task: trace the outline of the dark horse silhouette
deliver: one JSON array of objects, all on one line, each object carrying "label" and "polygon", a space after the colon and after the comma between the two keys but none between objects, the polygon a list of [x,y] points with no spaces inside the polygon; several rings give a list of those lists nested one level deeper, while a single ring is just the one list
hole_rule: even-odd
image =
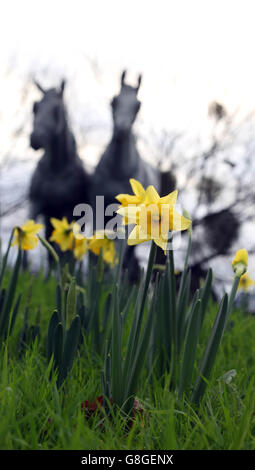
[{"label": "dark horse silhouette", "polygon": [[[121,79],[121,86],[120,93],[114,97],[111,103],[113,120],[113,134],[110,142],[103,154],[97,166],[93,175],[92,188],[92,206],[95,214],[95,206],[96,196],[104,196],[104,208],[111,204],[118,206],[115,196],[120,193],[131,193],[129,179],[134,178],[141,182],[143,186],[153,185],[161,193],[162,180],[164,183],[164,191],[169,192],[173,189],[167,185],[167,178],[161,174],[159,170],[153,167],[143,160],[140,156],[136,146],[136,140],[132,128],[141,104],[137,97],[137,94],[142,80],[141,74],[138,78],[137,86],[133,87],[125,83],[126,70],[122,72]],[[131,271],[135,274],[137,267],[134,262],[134,247],[128,247],[125,258],[124,266],[131,268]],[[99,228],[104,228],[108,218],[104,215],[99,218],[104,225]]]},{"label": "dark horse silhouette", "polygon": [[69,221],[73,220],[73,212],[74,206],[80,203],[88,202],[89,196],[89,178],[84,169],[82,161],[77,154],[75,141],[72,133],[69,127],[63,97],[65,82],[63,79],[59,89],[53,88],[46,91],[36,82],[36,84],[43,94],[42,100],[34,103],[33,109],[34,117],[33,130],[30,137],[31,146],[35,150],[43,148],[45,152],[38,164],[33,174],[29,190],[29,197],[31,208],[31,217],[36,219],[41,214],[44,218],[46,233],[47,240],[52,232],[53,228],[50,222],[50,217],[61,218],[65,215]]}]

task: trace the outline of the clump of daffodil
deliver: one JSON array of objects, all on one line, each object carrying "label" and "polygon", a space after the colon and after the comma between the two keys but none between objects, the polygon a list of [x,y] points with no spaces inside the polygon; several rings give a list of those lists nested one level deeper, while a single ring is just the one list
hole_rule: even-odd
[{"label": "clump of daffodil", "polygon": [[63,217],[62,220],[57,219],[55,218],[51,218],[50,221],[54,229],[51,236],[49,240],[57,243],[60,247],[61,251],[63,251],[72,250],[73,246],[74,239],[73,230],[73,223],[69,223],[66,217]]},{"label": "clump of daffodil", "polygon": [[251,279],[247,271],[246,273],[241,276],[240,279],[238,287],[238,290],[243,290],[247,293],[250,289],[251,288],[255,285],[255,281]]},{"label": "clump of daffodil", "polygon": [[80,233],[80,227],[78,223],[74,222],[69,223],[66,217],[64,217],[60,220],[55,218],[51,218],[50,221],[54,228],[50,240],[56,242],[60,247],[61,251],[72,251],[75,258],[80,262],[88,250],[88,240],[84,235]]},{"label": "clump of daffodil", "polygon": [[187,230],[191,224],[191,220],[183,216],[176,211],[175,207],[177,200],[178,191],[176,190],[164,197],[160,197],[156,190],[153,186],[149,186],[145,191],[140,204],[136,205],[121,206],[116,212],[124,217],[124,224],[135,224],[134,228],[131,232],[128,239],[128,245],[134,245],[152,240],[161,248],[166,252],[169,234],[170,231],[180,231]]},{"label": "clump of daffodil", "polygon": [[36,224],[33,220],[29,220],[20,227],[15,227],[14,232],[14,239],[12,243],[12,246],[18,245],[20,249],[25,250],[31,250],[35,248],[37,246],[38,242],[38,237],[36,236],[39,231],[43,228],[43,224]]},{"label": "clump of daffodil", "polygon": [[112,266],[116,265],[117,259],[116,252],[115,248],[114,241],[108,238],[108,234],[107,230],[98,230],[100,231],[95,231],[93,237],[88,240],[88,247],[95,255],[99,256],[99,255],[102,249],[102,254],[104,261]]},{"label": "clump of daffodil", "polygon": [[235,274],[237,277],[241,277],[247,271],[248,263],[248,253],[246,249],[241,249],[236,252],[234,260],[232,262],[233,269]]}]

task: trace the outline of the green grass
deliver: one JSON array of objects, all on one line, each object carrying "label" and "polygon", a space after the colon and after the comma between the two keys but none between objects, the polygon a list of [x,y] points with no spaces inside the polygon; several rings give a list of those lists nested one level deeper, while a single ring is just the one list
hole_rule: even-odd
[{"label": "green grass", "polygon": [[[21,273],[17,290],[22,293],[21,305],[14,329],[6,344],[2,345],[0,356],[0,449],[119,449],[126,450],[145,449],[150,450],[171,449],[255,449],[255,386],[254,382],[255,370],[255,317],[243,314],[240,310],[233,312],[221,344],[205,395],[197,408],[188,401],[180,400],[169,390],[167,376],[163,380],[149,379],[148,371],[144,368],[139,384],[137,395],[145,410],[141,417],[137,416],[130,431],[126,430],[124,418],[118,413],[112,418],[96,416],[86,419],[80,405],[85,400],[93,400],[102,393],[100,375],[103,368],[102,359],[92,357],[85,342],[80,347],[70,376],[63,387],[59,391],[56,386],[56,376],[49,380],[50,369],[45,359],[46,337],[49,320],[56,305],[55,280],[43,281],[43,276],[32,277],[30,273]],[[41,337],[19,354],[17,350],[18,339],[23,324],[25,305],[29,305],[28,320],[29,325],[35,324],[39,308]],[[215,317],[217,306],[211,303],[205,318],[199,351],[201,355]],[[236,374],[229,383],[225,374],[234,369]]]}]

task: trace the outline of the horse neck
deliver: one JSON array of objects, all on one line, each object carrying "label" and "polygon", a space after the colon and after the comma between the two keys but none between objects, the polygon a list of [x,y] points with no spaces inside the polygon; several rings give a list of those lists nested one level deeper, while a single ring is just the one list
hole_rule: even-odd
[{"label": "horse neck", "polygon": [[138,166],[139,161],[136,146],[135,138],[131,130],[128,134],[121,136],[117,136],[114,134],[111,141],[110,146],[111,163],[112,173],[121,179],[123,178],[130,177],[130,174],[134,174]]},{"label": "horse neck", "polygon": [[75,158],[76,154],[74,146],[74,141],[73,136],[71,132],[65,124],[63,129],[58,136],[54,137],[50,143],[48,148],[46,149],[46,153],[49,159],[49,163],[52,169],[55,171],[61,170],[67,165]]}]

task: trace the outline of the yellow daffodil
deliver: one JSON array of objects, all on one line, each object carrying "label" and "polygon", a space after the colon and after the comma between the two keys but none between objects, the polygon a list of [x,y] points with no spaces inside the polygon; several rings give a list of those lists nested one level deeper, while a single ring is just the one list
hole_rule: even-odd
[{"label": "yellow daffodil", "polygon": [[234,260],[232,262],[233,269],[237,277],[241,277],[247,270],[248,264],[248,253],[246,249],[241,249],[236,252]]},{"label": "yellow daffodil", "polygon": [[178,191],[177,190],[164,197],[160,197],[156,190],[153,186],[149,186],[146,190],[144,195],[142,204],[138,206],[128,206],[119,208],[116,212],[124,217],[127,224],[136,224],[136,225],[129,235],[128,242],[129,245],[134,245],[152,240],[165,251],[166,251],[168,241],[169,231],[179,231],[186,230],[190,227],[191,221],[180,214],[174,208],[176,204]]},{"label": "yellow daffodil", "polygon": [[123,207],[133,204],[137,205],[141,203],[145,194],[145,190],[141,183],[135,179],[131,178],[129,181],[131,185],[134,195],[124,194],[120,194],[116,196],[116,199],[120,202]]},{"label": "yellow daffodil", "polygon": [[55,218],[51,218],[50,221],[54,228],[54,229],[51,236],[49,240],[57,243],[62,251],[72,250],[74,242],[73,227],[73,223],[69,223],[66,217],[63,217],[62,220],[57,219]]},{"label": "yellow daffodil", "polygon": [[241,276],[240,279],[238,287],[238,290],[243,290],[246,292],[248,292],[250,288],[254,286],[255,285],[255,281],[252,280],[249,275],[247,271],[246,273]]},{"label": "yellow daffodil", "polygon": [[117,261],[116,252],[115,248],[114,241],[109,239],[107,236],[107,231],[96,231],[93,236],[93,237],[88,240],[88,247],[92,252],[98,256],[99,256],[101,250],[102,248],[102,254],[104,261],[112,266],[114,266],[115,265]]},{"label": "yellow daffodil", "polygon": [[87,253],[88,249],[88,241],[85,237],[81,238],[80,237],[78,238],[75,237],[74,241],[74,245],[73,252],[75,258],[79,261],[81,261],[84,255]]},{"label": "yellow daffodil", "polygon": [[74,238],[72,247],[74,256],[78,261],[81,261],[84,255],[87,253],[88,249],[88,240],[81,231],[81,227],[80,226],[77,222],[73,222],[72,226]]},{"label": "yellow daffodil", "polygon": [[27,222],[20,227],[16,227],[14,230],[14,241],[12,242],[12,246],[18,245],[21,249],[26,250],[30,250],[34,249],[37,245],[38,243],[38,239],[36,235],[43,227],[43,225],[41,224],[37,224],[32,220],[28,220]]}]

